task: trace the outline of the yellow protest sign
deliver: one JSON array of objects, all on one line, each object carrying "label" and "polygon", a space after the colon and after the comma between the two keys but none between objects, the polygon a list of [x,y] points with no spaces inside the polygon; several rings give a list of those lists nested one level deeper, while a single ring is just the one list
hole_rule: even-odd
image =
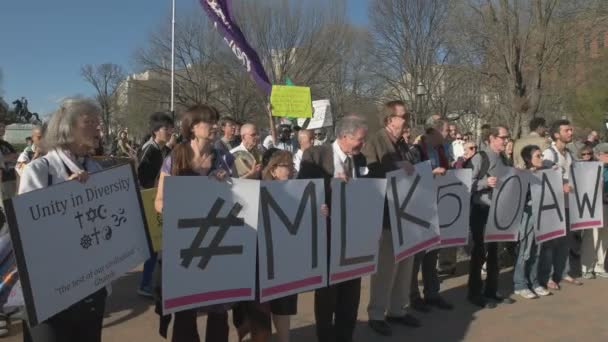
[{"label": "yellow protest sign", "polygon": [[312,117],[312,107],[311,92],[309,87],[277,85],[273,85],[270,100],[272,108],[272,115],[280,117],[291,117],[308,118]]},{"label": "yellow protest sign", "polygon": [[154,252],[158,252],[161,248],[162,234],[162,218],[161,214],[157,213],[154,207],[154,203],[157,191],[157,188],[142,190],[141,194],[144,210],[153,247]]}]

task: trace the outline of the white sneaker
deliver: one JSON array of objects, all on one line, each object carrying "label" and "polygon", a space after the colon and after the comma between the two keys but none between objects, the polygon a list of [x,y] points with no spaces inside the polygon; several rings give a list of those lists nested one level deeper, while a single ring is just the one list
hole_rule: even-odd
[{"label": "white sneaker", "polygon": [[539,296],[549,296],[553,294],[548,290],[545,288],[541,286],[540,286],[536,288],[535,287],[534,292]]},{"label": "white sneaker", "polygon": [[519,290],[515,291],[515,293],[525,299],[534,299],[538,298],[537,294],[532,291],[528,289],[523,289],[525,290]]}]

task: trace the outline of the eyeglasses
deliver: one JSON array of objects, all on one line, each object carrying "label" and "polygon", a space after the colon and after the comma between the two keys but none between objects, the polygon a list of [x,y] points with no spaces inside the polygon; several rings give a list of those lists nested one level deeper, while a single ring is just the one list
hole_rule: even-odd
[{"label": "eyeglasses", "polygon": [[497,136],[497,138],[499,138],[503,140],[507,140],[511,137],[507,135],[508,136]]},{"label": "eyeglasses", "polygon": [[580,154],[582,155],[580,156],[591,156],[594,154],[590,152],[585,152]]}]

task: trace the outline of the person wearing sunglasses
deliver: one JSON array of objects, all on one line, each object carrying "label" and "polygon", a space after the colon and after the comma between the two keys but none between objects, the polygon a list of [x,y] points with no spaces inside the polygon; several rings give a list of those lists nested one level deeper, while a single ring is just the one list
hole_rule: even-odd
[{"label": "person wearing sunglasses", "polygon": [[593,147],[589,145],[583,145],[583,147],[579,149],[578,154],[578,160],[581,161],[595,161],[593,149]]},{"label": "person wearing sunglasses", "polygon": [[478,149],[477,145],[472,141],[471,141],[464,143],[463,150],[463,155],[458,158],[454,163],[453,168],[464,168],[468,161],[474,156]]}]

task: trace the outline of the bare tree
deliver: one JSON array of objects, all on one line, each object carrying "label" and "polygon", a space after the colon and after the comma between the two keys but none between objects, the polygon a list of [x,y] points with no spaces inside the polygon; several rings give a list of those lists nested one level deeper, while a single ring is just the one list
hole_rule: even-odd
[{"label": "bare tree", "polygon": [[[441,105],[434,102],[448,90],[443,82],[444,77],[447,73],[444,67],[448,61],[451,52],[446,42],[447,21],[453,1],[439,0],[374,0],[370,6],[370,19],[375,42],[376,73],[386,84],[385,96],[390,98],[399,97],[414,104],[414,109],[423,112],[427,109],[436,110],[442,110]],[[420,82],[425,89],[425,96],[417,96]],[[416,116],[412,119],[416,122]]]},{"label": "bare tree", "polygon": [[319,85],[324,74],[336,67],[340,60],[340,50],[343,46],[342,41],[348,26],[346,17],[345,4],[344,0],[329,1],[313,0],[305,2],[293,2],[286,0],[266,0],[262,1],[240,2],[235,11],[239,22],[250,43],[256,49],[272,83],[277,84],[284,83],[287,76],[297,84],[314,87]]},{"label": "bare tree", "polygon": [[567,67],[567,54],[575,50],[577,37],[596,24],[600,17],[601,2],[596,1],[534,0],[462,0],[459,13],[455,17],[459,18],[462,40],[467,42],[467,47],[472,53],[473,60],[480,64],[485,86],[494,93],[506,116],[503,120],[510,122],[516,136],[522,131],[522,124],[541,111],[551,97],[547,97],[546,84],[552,80],[548,77],[560,67]]},{"label": "bare tree", "polygon": [[121,66],[109,63],[97,65],[84,65],[81,69],[81,76],[96,89],[96,98],[102,110],[102,121],[104,128],[104,135],[109,137],[110,129],[113,123],[113,116],[117,109],[118,90],[121,83],[125,78],[125,74]]}]

